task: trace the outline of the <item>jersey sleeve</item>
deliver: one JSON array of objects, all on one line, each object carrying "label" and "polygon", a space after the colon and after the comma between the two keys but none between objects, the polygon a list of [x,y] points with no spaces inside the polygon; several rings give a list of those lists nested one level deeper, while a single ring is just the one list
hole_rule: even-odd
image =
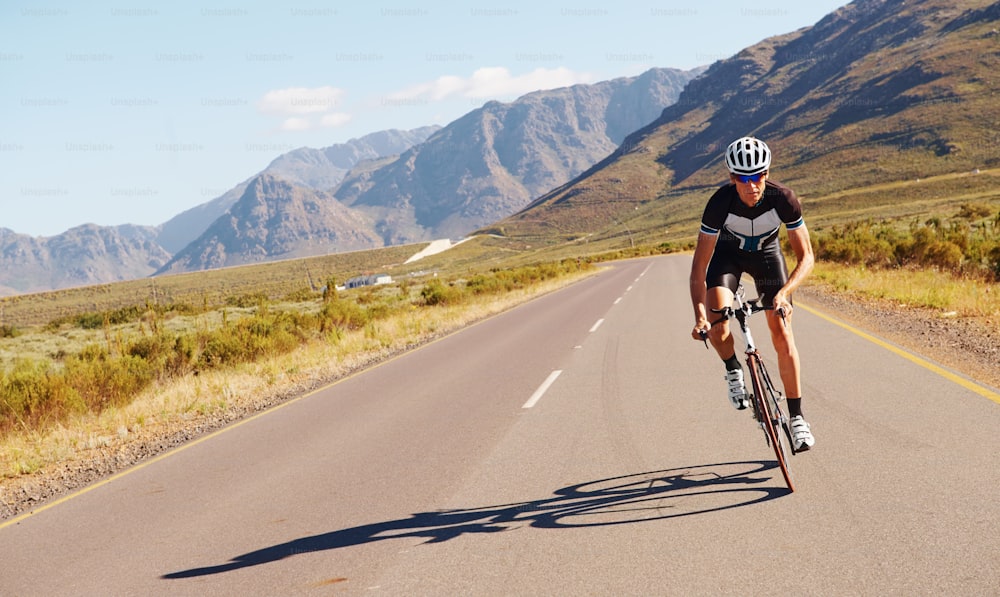
[{"label": "jersey sleeve", "polygon": [[717,190],[709,200],[704,211],[700,229],[701,233],[713,236],[718,236],[725,222],[728,212],[728,206],[729,202],[724,196],[724,187]]},{"label": "jersey sleeve", "polygon": [[795,192],[786,187],[782,189],[781,200],[776,207],[779,216],[781,220],[785,225],[787,230],[792,230],[803,227],[805,225],[802,213],[802,208],[801,203]]}]

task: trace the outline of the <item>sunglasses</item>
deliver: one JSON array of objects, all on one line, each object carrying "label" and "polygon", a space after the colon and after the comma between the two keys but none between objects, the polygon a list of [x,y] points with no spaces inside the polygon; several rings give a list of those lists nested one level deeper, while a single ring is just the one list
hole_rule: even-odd
[{"label": "sunglasses", "polygon": [[742,183],[759,183],[765,175],[767,171],[751,175],[736,175],[737,180]]}]

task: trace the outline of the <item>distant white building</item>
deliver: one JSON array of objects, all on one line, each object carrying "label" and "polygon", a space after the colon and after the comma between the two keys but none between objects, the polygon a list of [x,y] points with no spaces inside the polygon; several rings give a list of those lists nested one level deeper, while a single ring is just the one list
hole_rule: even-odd
[{"label": "distant white building", "polygon": [[358,276],[347,280],[344,287],[350,289],[365,286],[388,284],[392,283],[392,277],[386,274],[378,274],[376,275],[372,275]]}]

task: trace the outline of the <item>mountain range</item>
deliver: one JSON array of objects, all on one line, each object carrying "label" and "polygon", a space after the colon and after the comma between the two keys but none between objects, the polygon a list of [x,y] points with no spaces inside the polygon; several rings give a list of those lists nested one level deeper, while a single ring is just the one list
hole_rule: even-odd
[{"label": "mountain range", "polygon": [[50,238],[33,238],[6,230],[0,238],[0,294],[16,294],[142,277],[407,243],[463,234],[515,212],[539,194],[572,178],[611,152],[627,134],[655,118],[701,70],[652,69],[639,76],[528,94],[510,103],[490,102],[445,127],[429,126],[410,131],[383,131],[324,149],[301,148],[278,157],[262,171],[217,198],[181,213],[159,227],[102,227],[87,225]]},{"label": "mountain range", "polygon": [[[814,219],[835,212],[874,215],[885,209],[906,214],[905,204],[935,196],[998,198],[986,170],[1000,166],[1000,102],[997,98],[1000,82],[1000,4],[982,0],[923,0],[915,1],[855,0],[810,27],[765,40],[715,64],[688,85],[679,98],[654,121],[629,135],[611,155],[568,183],[545,193],[516,215],[497,223],[491,230],[555,244],[587,236],[613,222],[631,218],[630,236],[659,235],[669,226],[693,237],[705,201],[714,189],[727,180],[722,152],[731,140],[747,134],[766,139],[774,155],[770,176],[797,189]],[[842,191],[925,179],[936,175],[983,172],[981,177],[865,196],[848,204]]]},{"label": "mountain range", "polygon": [[[641,76],[530,94],[508,104],[491,102],[442,128],[386,132],[382,145],[366,139],[367,149],[298,150],[277,158],[268,168],[217,199],[182,214],[158,228],[84,226],[51,239],[34,239],[0,230],[0,283],[5,291],[20,292],[128,278],[466,235],[478,229],[553,245],[588,237],[610,224],[638,235],[638,217],[654,238],[668,228],[692,231],[708,194],[726,178],[721,154],[727,143],[738,136],[755,135],[767,140],[775,155],[772,176],[802,193],[812,215],[848,208],[861,215],[887,204],[905,205],[912,197],[889,192],[844,206],[842,190],[998,167],[1000,104],[996,100],[1000,62],[1000,4],[979,0],[856,0],[808,27],[760,42],[703,70],[653,69]],[[983,188],[992,178],[983,176],[975,196],[995,197]],[[934,193],[958,192],[958,186],[938,185]]]}]

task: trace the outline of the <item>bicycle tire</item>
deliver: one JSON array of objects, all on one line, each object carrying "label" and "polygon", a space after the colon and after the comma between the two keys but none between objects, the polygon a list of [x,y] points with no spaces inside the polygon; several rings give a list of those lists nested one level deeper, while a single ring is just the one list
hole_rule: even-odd
[{"label": "bicycle tire", "polygon": [[755,408],[758,415],[758,421],[764,429],[768,444],[772,447],[779,467],[789,492],[794,492],[795,490],[787,456],[790,450],[786,450],[785,437],[786,429],[781,432],[776,428],[782,426],[775,415],[770,403],[773,398],[772,389],[769,382],[766,388],[762,380],[768,375],[763,367],[763,363],[759,362],[759,354],[748,355],[747,363],[754,392]]},{"label": "bicycle tire", "polygon": [[780,405],[778,397],[781,393],[776,391],[763,362],[758,360],[760,374],[764,385],[767,391],[767,396],[772,412],[772,420],[775,421],[776,431],[779,425],[788,444],[783,446],[785,455],[790,454],[794,456],[797,453],[795,449],[790,428],[790,420]]}]

